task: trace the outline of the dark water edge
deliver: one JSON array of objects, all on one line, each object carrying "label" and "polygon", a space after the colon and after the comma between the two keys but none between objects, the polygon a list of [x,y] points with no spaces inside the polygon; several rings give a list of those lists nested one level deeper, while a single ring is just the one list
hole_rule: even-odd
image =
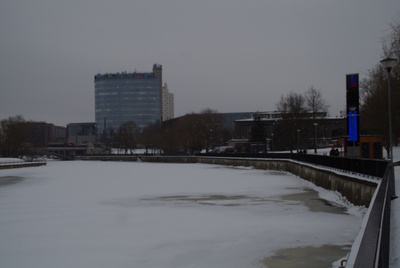
[{"label": "dark water edge", "polygon": [[[325,267],[328,268],[332,267],[332,263],[336,262],[347,255],[350,251],[351,245],[346,246],[324,245],[320,247],[306,246],[302,247],[281,249],[275,252],[274,255],[265,258],[260,261],[266,268],[279,268],[283,267],[288,268],[311,268],[309,267],[321,268]],[[310,189],[304,189],[304,192],[282,196],[282,200],[297,202],[308,207],[309,210],[313,212],[338,213],[340,214],[345,213],[347,209],[331,202],[320,198],[317,191]]]},{"label": "dark water edge", "polygon": [[346,256],[350,251],[351,246],[346,247],[342,246],[328,245],[324,245],[320,247],[312,247],[312,246],[293,248],[283,249],[276,251],[274,255],[270,257],[265,258],[260,261],[266,268],[309,268],[313,267],[318,268],[328,268],[332,267],[332,264],[337,261]]},{"label": "dark water edge", "polygon": [[308,207],[311,212],[322,212],[329,213],[346,214],[347,208],[340,205],[321,198],[319,197],[318,192],[312,189],[304,189],[304,192],[287,195],[280,197],[286,201],[291,201],[298,202]]}]

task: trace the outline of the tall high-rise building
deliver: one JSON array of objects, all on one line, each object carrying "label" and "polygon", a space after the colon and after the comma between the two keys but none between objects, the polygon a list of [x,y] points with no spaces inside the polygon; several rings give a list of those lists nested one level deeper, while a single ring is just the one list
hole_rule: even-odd
[{"label": "tall high-rise building", "polygon": [[174,117],[174,94],[169,92],[169,90],[167,86],[167,83],[164,83],[164,85],[162,88],[162,110],[163,108],[162,116],[162,120],[164,121],[175,118]]},{"label": "tall high-rise building", "polygon": [[152,124],[160,124],[162,117],[162,66],[158,64],[153,64],[153,72],[114,73],[100,74],[95,75],[94,79],[95,89],[95,119],[98,131],[98,135],[104,135],[109,136],[112,131],[117,132],[122,123],[133,122],[141,129]]}]

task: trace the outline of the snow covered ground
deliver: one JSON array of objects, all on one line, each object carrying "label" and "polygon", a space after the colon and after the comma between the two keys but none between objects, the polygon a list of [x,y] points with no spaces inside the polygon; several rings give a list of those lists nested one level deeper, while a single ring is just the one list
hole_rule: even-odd
[{"label": "snow covered ground", "polygon": [[[52,161],[46,166],[31,168],[0,170],[0,178],[7,183],[0,184],[0,267],[7,267],[153,267],[265,267],[261,260],[283,249],[309,246],[316,247],[331,245],[349,249],[359,230],[364,209],[346,204],[338,194],[324,190],[287,173],[201,164],[159,164],[127,162]],[[308,208],[295,194],[309,192],[309,188],[318,191],[321,197],[348,208],[346,213],[333,213]]]},{"label": "snow covered ground", "polygon": [[21,159],[17,158],[0,158],[0,165],[5,165],[16,164],[20,164],[25,162]]}]

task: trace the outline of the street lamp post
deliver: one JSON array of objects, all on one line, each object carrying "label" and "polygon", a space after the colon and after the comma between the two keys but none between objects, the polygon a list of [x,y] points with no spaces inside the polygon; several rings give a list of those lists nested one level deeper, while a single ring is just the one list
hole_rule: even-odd
[{"label": "street lamp post", "polygon": [[297,129],[297,153],[299,153],[300,147],[300,129]]},{"label": "street lamp post", "polygon": [[[391,71],[397,61],[397,59],[396,59],[388,57],[380,61],[381,65],[385,68],[388,74],[388,106],[389,126],[389,139],[390,159],[390,163],[389,161],[391,172],[391,181],[393,184],[393,189],[394,187],[394,171],[393,160],[392,129],[392,118],[391,113],[392,115],[391,108]],[[395,194],[393,193],[392,197],[395,197]]]},{"label": "street lamp post", "polygon": [[274,151],[274,145],[273,147],[274,139],[274,133],[272,133],[271,136],[271,151]]},{"label": "street lamp post", "polygon": [[317,154],[317,129],[318,123],[316,122],[313,123],[314,127],[314,153]]}]

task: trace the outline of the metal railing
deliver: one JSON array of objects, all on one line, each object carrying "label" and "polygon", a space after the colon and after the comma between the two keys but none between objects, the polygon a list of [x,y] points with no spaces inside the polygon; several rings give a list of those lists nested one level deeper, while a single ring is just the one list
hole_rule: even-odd
[{"label": "metal railing", "polygon": [[391,200],[395,198],[394,183],[394,174],[392,174],[391,170],[388,166],[376,193],[375,200],[372,204],[367,218],[364,219],[365,223],[365,228],[362,230],[363,234],[360,240],[359,246],[355,248],[353,247],[347,262],[346,267],[359,268],[384,268],[389,267],[390,239],[390,224]]},{"label": "metal railing", "polygon": [[289,159],[308,163],[319,166],[329,167],[329,168],[341,170],[345,172],[356,173],[363,175],[381,178],[384,176],[388,163],[388,161],[382,160],[376,160],[356,158],[352,158],[331,156],[310,154],[279,153],[254,154],[240,153],[210,153],[206,154],[199,154],[199,156],[224,157],[233,157],[252,158]]}]

